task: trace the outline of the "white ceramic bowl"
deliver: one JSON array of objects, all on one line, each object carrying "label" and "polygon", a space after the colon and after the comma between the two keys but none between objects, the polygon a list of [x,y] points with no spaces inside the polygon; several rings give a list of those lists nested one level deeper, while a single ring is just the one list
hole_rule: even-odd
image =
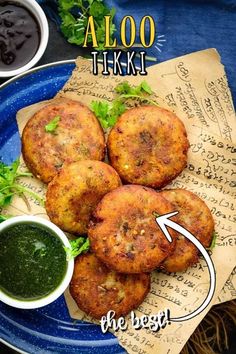
[{"label": "white ceramic bowl", "polygon": [[[68,286],[72,277],[74,268],[74,259],[69,259],[71,260],[67,260],[67,269],[63,279],[61,283],[55,290],[45,297],[37,300],[28,301],[30,300],[25,301],[16,299],[9,296],[0,290],[0,300],[5,303],[9,305],[17,308],[26,309],[33,309],[45,306],[51,303],[56,300],[60,296],[61,296]],[[38,217],[25,215],[23,216],[19,216],[13,217],[1,223],[0,224],[0,232],[7,228],[16,224],[24,223],[24,222],[41,225],[47,228],[56,234],[61,240],[65,247],[71,248],[69,241],[66,236],[56,225],[49,221],[45,219]]]},{"label": "white ceramic bowl", "polygon": [[0,76],[1,78],[8,77],[12,77],[22,73],[28,70],[37,64],[37,63],[41,58],[44,53],[48,43],[49,33],[48,21],[42,9],[39,5],[35,0],[13,0],[14,3],[17,3],[28,9],[35,17],[36,18],[40,28],[40,43],[37,51],[34,56],[28,63],[23,66],[19,68],[14,70],[2,71],[0,69]]}]

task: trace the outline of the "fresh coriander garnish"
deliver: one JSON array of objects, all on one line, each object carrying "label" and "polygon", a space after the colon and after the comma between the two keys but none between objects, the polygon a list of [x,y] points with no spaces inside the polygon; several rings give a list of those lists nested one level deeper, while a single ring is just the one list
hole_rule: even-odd
[{"label": "fresh coriander garnish", "polygon": [[211,251],[215,248],[216,244],[216,240],[218,236],[219,238],[219,234],[215,231],[213,233],[211,244],[207,249],[207,250],[211,250]]},{"label": "fresh coriander garnish", "polygon": [[0,207],[7,207],[11,202],[14,195],[17,195],[24,198],[24,194],[28,194],[30,196],[34,198],[42,205],[44,205],[43,199],[37,194],[28,188],[25,187],[18,183],[18,179],[21,177],[31,177],[32,175],[31,173],[18,171],[20,163],[19,159],[18,159],[10,165],[6,165],[0,161]]},{"label": "fresh coriander garnish", "polygon": [[105,129],[109,128],[114,126],[118,118],[126,109],[125,104],[118,100],[115,100],[110,104],[106,102],[92,101],[90,106],[92,110],[93,111],[100,122],[102,127]]},{"label": "fresh coriander garnish", "polygon": [[151,88],[146,81],[142,81],[138,86],[134,86],[132,87],[126,80],[125,82],[118,84],[115,88],[116,93],[119,94],[118,100],[122,100],[124,101],[128,99],[133,99],[148,103],[152,105],[158,106],[157,102],[147,97],[153,94],[153,92]]},{"label": "fresh coriander garnish", "polygon": [[56,116],[46,125],[45,126],[45,131],[52,134],[55,134],[55,132],[58,126],[58,124],[61,118],[60,116]]},{"label": "fresh coriander garnish", "polygon": [[4,215],[0,214],[0,223],[1,223],[7,220],[13,216],[8,215]]},{"label": "fresh coriander garnish", "polygon": [[[59,0],[59,14],[62,21],[61,26],[61,30],[64,35],[68,40],[68,42],[79,45],[83,45],[85,37],[86,30],[88,23],[88,17],[93,16],[96,34],[98,45],[97,50],[104,50],[105,34],[105,25],[104,16],[111,16],[110,25],[110,42],[113,43],[113,35],[116,30],[113,20],[115,13],[115,9],[110,9],[105,5],[103,0]],[[92,45],[92,38],[90,34],[87,43]]]},{"label": "fresh coriander garnish", "polygon": [[112,103],[97,101],[92,101],[90,107],[95,114],[104,129],[107,129],[114,126],[119,116],[126,111],[127,107],[125,102],[130,99],[137,100],[141,102],[145,102],[155,106],[159,105],[154,101],[147,97],[153,94],[152,90],[146,81],[141,81],[140,85],[132,87],[126,80],[125,82],[118,84],[115,88],[115,92],[117,93],[118,97],[114,99]]},{"label": "fresh coriander garnish", "polygon": [[146,93],[150,95],[153,94],[151,88],[146,81],[143,81],[137,86],[132,87],[127,81],[124,81],[116,86],[115,89],[116,92],[122,95],[139,95],[139,96],[144,93]]},{"label": "fresh coriander garnish", "polygon": [[70,240],[71,249],[67,247],[64,247],[65,250],[67,254],[67,258],[70,259],[74,258],[81,254],[81,253],[85,253],[89,251],[90,245],[89,240],[88,238],[80,237],[74,240]]}]

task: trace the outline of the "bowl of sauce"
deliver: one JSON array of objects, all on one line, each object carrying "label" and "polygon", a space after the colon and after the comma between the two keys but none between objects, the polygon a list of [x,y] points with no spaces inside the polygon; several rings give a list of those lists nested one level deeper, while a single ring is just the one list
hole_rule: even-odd
[{"label": "bowl of sauce", "polygon": [[67,254],[64,247],[71,248],[70,244],[65,234],[55,225],[49,221],[35,216],[18,216],[7,220],[0,224],[0,300],[11,306],[24,309],[30,309],[42,307],[54,301],[63,293],[69,284],[73,273],[74,263],[74,259],[67,259]]},{"label": "bowl of sauce", "polygon": [[9,77],[17,75],[33,67],[41,58],[47,46],[49,33],[47,19],[42,9],[35,0],[16,0],[10,1],[0,0],[0,77]]}]

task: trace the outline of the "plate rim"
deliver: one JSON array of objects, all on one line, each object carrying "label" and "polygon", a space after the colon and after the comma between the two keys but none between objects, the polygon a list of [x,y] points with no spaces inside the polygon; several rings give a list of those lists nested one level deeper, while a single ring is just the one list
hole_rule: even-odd
[{"label": "plate rim", "polygon": [[[28,70],[9,79],[0,85],[0,90],[4,88],[13,82],[23,77],[38,71],[45,68],[55,66],[66,64],[76,64],[76,60],[78,59],[67,59],[65,60],[57,61],[45,64],[40,65]],[[120,63],[122,67],[126,67],[127,65],[126,63],[122,62]],[[113,61],[112,60],[108,60],[108,63],[112,65],[113,63]],[[100,63],[104,63],[102,59],[98,59],[99,64]],[[92,61],[92,59],[90,58],[85,58],[81,56],[81,57],[90,61]],[[141,69],[136,65],[135,65],[136,69]]]},{"label": "plate rim", "polygon": [[65,60],[57,61],[37,66],[24,72],[9,79],[0,85],[0,89],[1,89],[15,81],[22,78],[23,77],[38,71],[45,68],[55,66],[66,64],[75,64],[76,59],[67,59],[69,60]]},{"label": "plate rim", "polygon": [[31,353],[22,350],[16,347],[5,340],[4,341],[1,337],[0,339],[0,342],[10,348],[16,351],[21,354],[29,354]]},{"label": "plate rim", "polygon": [[[24,72],[9,79],[2,84],[0,85],[0,89],[2,89],[9,85],[10,84],[28,75],[46,68],[49,67],[61,65],[66,64],[75,64],[75,59],[67,59],[69,60],[65,60],[53,62],[46,64],[42,64],[44,65],[37,66]],[[28,352],[24,351],[5,340],[1,338],[0,337],[0,342],[7,346],[8,347],[16,351],[21,354],[31,354]]]}]

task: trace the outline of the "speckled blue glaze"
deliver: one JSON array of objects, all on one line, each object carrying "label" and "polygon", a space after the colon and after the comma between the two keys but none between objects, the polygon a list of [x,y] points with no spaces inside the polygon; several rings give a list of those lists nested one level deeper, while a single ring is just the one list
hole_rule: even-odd
[{"label": "speckled blue glaze", "polygon": [[[70,318],[63,295],[57,301],[45,307],[35,310],[19,310],[6,305],[0,301],[0,338],[4,341],[19,349],[28,353],[52,354],[61,353],[65,354],[84,353],[109,354],[126,353],[122,347],[118,344],[117,338],[110,333],[102,334],[100,326],[79,321],[74,321]],[[72,61],[67,63],[38,68],[11,81],[0,88],[0,159],[6,163],[14,161],[20,155],[20,139],[15,119],[17,111],[21,108],[39,101],[52,98],[64,84],[69,77],[75,65]]]},{"label": "speckled blue glaze", "polygon": [[28,74],[24,74],[4,85],[0,89],[0,157],[6,164],[11,162],[20,154],[20,140],[17,126],[15,118],[17,110],[29,105],[43,100],[52,98],[64,84],[69,77],[75,65],[73,61],[66,64],[58,64],[51,66],[46,66],[41,69],[30,70]]}]

